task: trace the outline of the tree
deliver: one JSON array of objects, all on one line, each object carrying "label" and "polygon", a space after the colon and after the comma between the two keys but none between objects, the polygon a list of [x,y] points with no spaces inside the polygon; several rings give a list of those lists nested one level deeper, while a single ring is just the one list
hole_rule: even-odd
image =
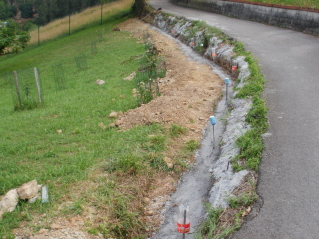
[{"label": "tree", "polygon": [[22,3],[24,4],[20,4],[19,8],[21,12],[21,16],[24,18],[31,18],[33,14],[33,8],[32,4],[28,3]]},{"label": "tree", "polygon": [[145,0],[135,0],[133,5],[132,8],[132,12],[135,16],[140,17],[142,17],[144,12],[145,4],[146,6]]},{"label": "tree", "polygon": [[[3,25],[0,29],[0,54],[14,53],[18,53],[18,52],[23,50],[27,45],[28,41],[30,40],[30,36],[28,32],[23,31],[16,34],[15,27],[7,27],[10,26],[11,21],[9,20],[4,24],[0,24]],[[13,24],[11,24],[11,25],[15,25]]]}]

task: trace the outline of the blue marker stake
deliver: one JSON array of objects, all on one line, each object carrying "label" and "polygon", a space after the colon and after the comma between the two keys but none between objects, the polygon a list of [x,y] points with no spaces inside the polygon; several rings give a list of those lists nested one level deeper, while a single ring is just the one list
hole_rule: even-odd
[{"label": "blue marker stake", "polygon": [[214,133],[214,127],[216,124],[216,118],[214,116],[210,116],[210,121],[213,126],[213,150],[214,148],[214,144],[215,140]]},{"label": "blue marker stake", "polygon": [[228,102],[228,86],[230,83],[230,82],[229,78],[227,78],[225,79],[226,91],[226,105]]}]

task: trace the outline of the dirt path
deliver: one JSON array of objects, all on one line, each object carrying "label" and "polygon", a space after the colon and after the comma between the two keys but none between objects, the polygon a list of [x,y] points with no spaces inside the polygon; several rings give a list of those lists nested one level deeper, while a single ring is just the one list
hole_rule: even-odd
[{"label": "dirt path", "polygon": [[[120,30],[131,32],[133,36],[141,41],[147,35],[156,46],[159,51],[161,56],[165,58],[167,71],[166,77],[160,80],[159,84],[161,96],[150,102],[138,108],[130,110],[122,115],[115,123],[123,130],[128,129],[137,125],[146,125],[154,122],[166,125],[177,124],[189,129],[187,134],[181,137],[170,145],[166,157],[173,158],[175,154],[186,141],[191,140],[201,141],[203,130],[206,126],[210,115],[214,114],[213,109],[219,98],[221,97],[223,81],[216,75],[208,65],[191,61],[184,55],[179,46],[174,40],[167,37],[152,29],[150,25],[142,22],[137,22],[137,19],[131,19],[119,25]],[[25,229],[19,229],[15,230],[16,238],[25,238],[21,235],[27,235],[29,239],[52,238],[102,238],[102,236],[95,236],[83,231],[85,229],[84,220],[85,215],[79,217],[79,215],[68,219],[62,218],[50,223],[50,229],[42,229],[35,235]],[[167,175],[153,183],[156,189],[148,192],[145,210],[152,213],[144,218],[147,222],[153,221],[153,229],[149,231],[149,236],[157,229],[162,218],[161,212],[164,204],[169,198],[169,196],[175,189],[178,178]],[[176,182],[171,183],[172,179]]]}]

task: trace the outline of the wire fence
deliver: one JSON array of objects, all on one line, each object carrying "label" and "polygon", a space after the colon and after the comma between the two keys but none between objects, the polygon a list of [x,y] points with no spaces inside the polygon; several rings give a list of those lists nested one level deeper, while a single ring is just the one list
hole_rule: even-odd
[{"label": "wire fence", "polygon": [[41,80],[37,68],[32,68],[34,69],[29,69],[16,71],[9,73],[5,73],[3,76],[5,84],[11,84],[11,89],[14,107],[14,110],[19,110],[32,109],[37,107],[41,107],[43,103],[43,94],[41,85]]},{"label": "wire fence", "polygon": [[76,61],[76,66],[77,66],[79,70],[84,70],[88,68],[88,66],[85,54],[82,53],[74,57],[75,63]]},{"label": "wire fence", "polygon": [[[37,68],[24,69],[2,74],[3,82],[4,86],[10,86],[15,111],[23,110],[27,110],[43,106],[44,101],[43,98],[42,85],[40,76]],[[65,72],[64,66],[62,62],[58,62],[51,65],[52,76],[56,91],[67,89],[67,72]],[[84,53],[80,53],[74,57],[75,66],[80,70],[84,70],[88,69],[87,57]],[[94,54],[97,52],[97,41],[92,41],[90,47],[91,45],[91,53]],[[103,39],[99,34],[97,35],[98,39]]]},{"label": "wire fence", "polygon": [[66,89],[66,80],[64,72],[64,68],[62,63],[55,63],[57,64],[52,64],[51,67],[53,75],[55,81],[55,85],[57,90],[61,90]]},{"label": "wire fence", "polygon": [[[43,106],[43,96],[41,80],[37,68],[21,70],[3,74],[4,85],[11,85],[12,96],[13,98],[14,110],[27,110]],[[134,93],[138,105],[145,104],[160,95],[158,83],[158,78],[162,78],[165,76],[166,70],[165,62],[158,55],[157,49],[152,45],[146,44],[146,53],[141,59],[141,66],[134,79],[136,86],[135,93]],[[52,75],[52,81],[57,91],[67,89],[67,76],[68,72],[65,71],[63,63],[58,62],[51,65]],[[74,66],[79,70],[84,71],[89,68],[85,52],[74,56]],[[97,41],[90,42],[91,54],[97,53]],[[103,40],[103,36],[100,31],[97,36],[98,40]]]}]

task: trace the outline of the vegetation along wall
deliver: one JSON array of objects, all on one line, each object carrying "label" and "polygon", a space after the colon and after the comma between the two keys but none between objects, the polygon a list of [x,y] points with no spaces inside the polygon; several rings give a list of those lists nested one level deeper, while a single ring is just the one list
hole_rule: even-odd
[{"label": "vegetation along wall", "polygon": [[237,18],[259,22],[272,25],[290,29],[314,35],[319,36],[319,9],[305,9],[301,8],[266,4],[250,4],[239,1],[234,2],[232,1],[210,0],[169,0],[174,4],[202,10],[215,13]]}]

